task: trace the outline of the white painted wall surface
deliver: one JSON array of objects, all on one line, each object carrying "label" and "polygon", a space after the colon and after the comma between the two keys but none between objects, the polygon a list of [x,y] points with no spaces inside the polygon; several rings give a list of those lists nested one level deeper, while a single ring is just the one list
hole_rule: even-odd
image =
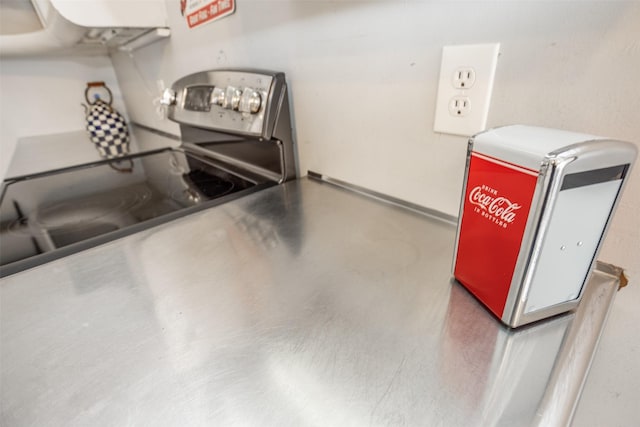
[{"label": "white painted wall surface", "polygon": [[[84,131],[85,125],[84,109],[79,105],[85,102],[84,93],[87,81],[105,81],[113,93],[114,99],[113,106],[126,116],[124,104],[113,68],[109,57],[61,57],[8,59],[3,57],[0,61],[0,180],[5,177],[19,138],[77,131]],[[59,155],[64,157],[66,152],[75,152],[72,157],[81,162],[98,160],[92,156],[79,157],[74,147],[76,139],[65,146],[65,150],[61,150]],[[46,160],[37,160],[41,164],[33,165],[36,170],[47,170]],[[92,144],[87,136],[86,144]],[[13,165],[23,169],[25,165]],[[88,153],[82,146],[81,152]],[[89,154],[95,154],[89,149]]]},{"label": "white painted wall surface", "polygon": [[[121,53],[112,56],[132,119],[175,133],[175,124],[159,120],[151,101],[159,96],[158,81],[168,86],[180,76],[207,68],[252,66],[286,71],[292,91],[302,171],[310,169],[422,205],[457,215],[466,139],[432,132],[441,46],[451,44],[498,42],[502,44],[488,126],[521,123],[554,127],[640,142],[640,123],[637,119],[640,99],[625,77],[640,65],[640,43],[638,39],[640,4],[633,2],[498,2],[476,3],[416,1],[410,2],[384,1],[241,1],[234,16],[189,31],[179,12],[179,1],[166,1],[172,38],[137,51],[133,56]],[[640,202],[634,195],[640,192],[640,170],[636,170],[618,217],[628,219],[615,221],[616,245],[626,246],[623,255],[638,247],[640,232],[628,221],[637,215]],[[618,261],[629,266],[631,259],[626,256]],[[604,255],[611,253],[610,244]]]},{"label": "white painted wall surface", "polygon": [[[496,42],[502,43],[488,123],[490,127],[516,123],[546,126],[640,142],[640,89],[630,82],[640,68],[640,2],[601,1],[532,2],[394,1],[274,1],[238,0],[237,12],[229,18],[191,30],[180,15],[178,0],[166,0],[171,39],[143,48],[131,56],[121,53],[112,57],[131,118],[144,124],[176,133],[176,125],[160,119],[152,101],[159,96],[158,80],[167,85],[183,75],[209,68],[234,67],[258,67],[285,71],[291,88],[302,172],[309,169],[450,214],[457,214],[467,140],[432,132],[441,49],[443,45]],[[638,323],[640,299],[640,165],[635,169],[600,258],[627,268],[635,290],[622,290],[575,422],[575,426],[632,425],[640,419],[640,367],[637,362],[640,351],[640,334],[620,328]]]}]

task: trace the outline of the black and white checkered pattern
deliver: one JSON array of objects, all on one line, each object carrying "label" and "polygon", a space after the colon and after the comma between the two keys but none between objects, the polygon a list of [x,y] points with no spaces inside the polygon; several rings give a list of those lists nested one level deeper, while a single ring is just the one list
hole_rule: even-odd
[{"label": "black and white checkered pattern", "polygon": [[90,135],[90,139],[95,145],[101,156],[110,159],[120,157],[129,153],[129,132],[124,118],[114,109],[102,100],[98,100],[90,106],[90,110],[87,116],[87,126],[86,128]]}]

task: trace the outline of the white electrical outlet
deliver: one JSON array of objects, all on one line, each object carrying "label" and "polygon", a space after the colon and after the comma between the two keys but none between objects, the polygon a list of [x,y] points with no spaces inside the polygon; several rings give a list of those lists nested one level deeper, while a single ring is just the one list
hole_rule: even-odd
[{"label": "white electrical outlet", "polygon": [[468,136],[473,135],[485,129],[489,108],[500,44],[490,44],[448,46],[443,48],[434,126],[436,132]]},{"label": "white electrical outlet", "polygon": [[453,74],[452,84],[454,88],[459,89],[471,89],[475,81],[475,72],[474,68],[470,67],[459,67]]},{"label": "white electrical outlet", "polygon": [[467,115],[471,110],[470,99],[465,96],[456,96],[451,99],[449,103],[449,113],[453,116],[459,117],[463,117]]}]

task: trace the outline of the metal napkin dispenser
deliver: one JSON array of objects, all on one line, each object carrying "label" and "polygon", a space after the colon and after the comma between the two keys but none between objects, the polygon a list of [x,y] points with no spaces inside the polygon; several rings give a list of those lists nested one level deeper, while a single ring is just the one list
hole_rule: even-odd
[{"label": "metal napkin dispenser", "polygon": [[632,165],[637,155],[637,149],[633,144],[589,135],[530,126],[514,125],[490,130],[472,137],[469,142],[463,192],[458,224],[454,263],[454,277],[506,325],[515,327],[571,310],[578,304]]}]

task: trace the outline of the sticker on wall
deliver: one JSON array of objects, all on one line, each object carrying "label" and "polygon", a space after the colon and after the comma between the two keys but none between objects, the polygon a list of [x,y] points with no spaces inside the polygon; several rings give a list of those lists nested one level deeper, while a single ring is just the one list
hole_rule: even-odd
[{"label": "sticker on wall", "polygon": [[235,0],[180,0],[180,7],[181,13],[185,18],[189,28],[193,28],[222,18],[232,14],[235,12]]}]

